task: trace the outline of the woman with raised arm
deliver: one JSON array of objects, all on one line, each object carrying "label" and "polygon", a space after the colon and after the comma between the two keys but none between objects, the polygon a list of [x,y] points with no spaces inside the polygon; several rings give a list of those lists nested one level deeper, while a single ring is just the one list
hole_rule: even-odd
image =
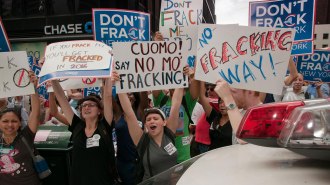
[{"label": "woman with raised arm", "polygon": [[113,119],[112,104],[112,86],[111,79],[107,78],[105,81],[105,90],[103,98],[103,105],[100,100],[93,96],[88,96],[79,100],[78,104],[81,118],[75,115],[70,105],[65,96],[62,88],[57,80],[52,80],[52,85],[57,99],[64,113],[65,118],[69,123],[69,129],[72,133],[73,148],[72,155],[72,163],[70,177],[70,185],[105,185],[114,184],[117,177],[117,174],[115,168],[115,156],[111,133],[113,128],[111,124]]},{"label": "woman with raised arm", "polygon": [[[162,110],[155,108],[146,109],[145,114],[145,124],[144,124],[146,132],[142,131],[140,127],[136,116],[132,107],[128,96],[126,93],[118,94],[120,101],[122,107],[124,112],[126,121],[128,125],[129,132],[134,144],[137,148],[140,158],[142,161],[144,170],[143,181],[177,164],[176,160],[177,158],[177,150],[175,147],[175,132],[178,126],[179,120],[179,111],[182,99],[183,93],[183,88],[175,89],[175,91],[172,100],[172,104],[170,112],[170,117],[166,120],[165,115]],[[118,74],[113,76],[118,82],[119,78]]]},{"label": "woman with raised arm", "polygon": [[[33,145],[34,139],[39,123],[40,105],[39,100],[39,96],[37,91],[34,92],[36,93],[31,95],[31,111],[28,120],[28,126],[21,130],[22,123],[21,110],[15,110],[15,108],[8,108],[0,112],[0,129],[2,133],[0,139],[0,181],[1,185],[23,185],[27,184],[32,185],[40,185],[41,183],[33,165],[33,160],[31,154],[27,148],[29,144],[29,148],[34,148]],[[30,80],[36,88],[37,82],[35,74],[31,71],[29,73]]]}]

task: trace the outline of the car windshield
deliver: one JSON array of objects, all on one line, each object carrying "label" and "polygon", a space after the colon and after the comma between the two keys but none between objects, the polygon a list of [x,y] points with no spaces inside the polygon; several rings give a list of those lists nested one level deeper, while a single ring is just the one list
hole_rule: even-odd
[{"label": "car windshield", "polygon": [[161,173],[147,180],[142,182],[140,185],[173,185],[177,184],[177,183],[181,177],[189,167],[201,157],[206,153],[204,153],[202,154],[197,156],[190,159],[186,161],[176,165]]}]

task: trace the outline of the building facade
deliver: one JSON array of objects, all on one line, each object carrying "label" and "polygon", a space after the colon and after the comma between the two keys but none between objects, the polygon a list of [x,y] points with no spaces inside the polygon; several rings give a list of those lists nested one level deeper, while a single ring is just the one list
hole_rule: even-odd
[{"label": "building facade", "polygon": [[320,25],[315,25],[314,38],[314,49],[326,48],[330,46],[330,24],[318,24]]}]

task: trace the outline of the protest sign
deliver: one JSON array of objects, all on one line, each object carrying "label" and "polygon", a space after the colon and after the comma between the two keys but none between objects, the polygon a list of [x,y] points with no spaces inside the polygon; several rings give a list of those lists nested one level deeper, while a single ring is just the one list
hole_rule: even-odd
[{"label": "protest sign", "polygon": [[281,94],[289,59],[294,36],[294,30],[287,28],[264,28],[241,26],[225,25],[212,25],[204,24],[199,26],[197,55],[196,66],[195,79],[207,82],[214,83],[219,79],[224,79],[230,85],[235,88],[251,90],[276,94]]},{"label": "protest sign", "polygon": [[89,40],[80,40],[78,41],[74,41],[60,42],[51,44],[46,47],[45,57],[45,61],[40,73],[39,76],[40,77],[39,84],[41,84],[51,79],[67,78],[88,77],[109,77],[111,73],[111,62],[112,64],[111,48],[105,44],[101,42]]},{"label": "protest sign", "polygon": [[6,52],[11,51],[10,45],[6,32],[1,19],[0,20],[0,52]]},{"label": "protest sign", "polygon": [[[79,78],[61,79],[59,80],[60,82],[61,87],[65,90],[76,89],[86,88],[93,87],[97,87],[101,85],[103,80],[95,78],[91,78],[85,77],[87,78]],[[49,87],[48,90],[48,92],[53,92],[53,88],[51,87]]]},{"label": "protest sign", "polygon": [[328,50],[316,50],[315,49],[314,54],[310,55],[299,56],[298,59],[297,64],[297,68],[299,72],[300,73],[304,76],[304,80],[309,81],[318,81],[320,80],[324,82],[330,82],[330,51]]},{"label": "protest sign", "polygon": [[109,9],[93,9],[94,38],[94,40],[101,41],[107,45],[112,46],[112,42],[116,42],[121,41],[121,42],[134,41],[150,41],[150,14],[142,12],[132,11],[127,10]]},{"label": "protest sign", "polygon": [[0,85],[1,85],[0,92],[0,98],[18,96],[29,95],[35,93],[34,86],[30,81],[28,74],[29,69],[29,65],[27,59],[27,55],[25,51],[19,51],[15,52],[0,52],[0,76],[1,80]]},{"label": "protest sign", "polygon": [[132,92],[136,92],[152,90],[169,89],[183,87],[188,87],[188,79],[182,72],[183,68],[186,64],[187,51],[187,47],[183,45],[183,41],[171,41],[165,42],[155,41],[153,42],[120,43],[118,42],[113,43],[114,63],[114,68],[120,75],[120,82],[116,84],[116,89],[117,93]]},{"label": "protest sign", "polygon": [[179,41],[187,42],[188,46],[188,53],[187,62],[191,68],[194,64],[196,56],[197,38],[198,25],[202,23],[203,13],[203,1],[193,1],[171,0],[163,0],[161,6],[160,13],[160,17],[159,30],[163,35],[165,41],[172,39]]},{"label": "protest sign", "polygon": [[315,0],[308,0],[286,1],[271,1],[262,1],[250,2],[250,16],[249,25],[253,26],[262,27],[294,28],[296,31],[294,42],[295,42],[292,48],[292,55],[297,55],[308,54],[313,53],[313,36],[314,30],[315,8]]},{"label": "protest sign", "polygon": [[95,94],[101,96],[101,87],[97,86],[99,87],[92,87],[84,88],[83,92],[83,96],[85,97],[91,95],[91,94]]}]

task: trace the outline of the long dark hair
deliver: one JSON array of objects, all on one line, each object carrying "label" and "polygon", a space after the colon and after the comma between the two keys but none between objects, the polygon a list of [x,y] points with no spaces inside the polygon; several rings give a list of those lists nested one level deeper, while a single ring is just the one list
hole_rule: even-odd
[{"label": "long dark hair", "polygon": [[[22,107],[16,107],[16,106],[13,108],[7,108],[1,111],[0,114],[0,119],[2,119],[2,116],[7,113],[11,112],[15,114],[21,123],[22,121],[21,111]],[[21,131],[21,126],[18,130],[18,132]]]}]

